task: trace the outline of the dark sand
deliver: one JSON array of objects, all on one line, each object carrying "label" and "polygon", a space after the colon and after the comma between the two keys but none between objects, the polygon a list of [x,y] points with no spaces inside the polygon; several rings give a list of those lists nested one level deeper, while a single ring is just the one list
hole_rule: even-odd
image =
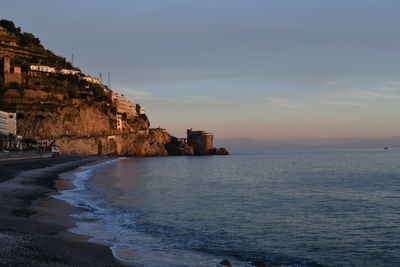
[{"label": "dark sand", "polygon": [[[58,216],[58,220],[40,220],[41,215],[35,217],[31,205],[32,201],[45,196],[51,192],[55,192],[54,183],[60,173],[71,170],[87,163],[100,159],[96,157],[61,156],[54,158],[50,158],[14,161],[0,162],[0,266],[123,266],[113,256],[110,249],[105,246],[87,242],[85,237],[81,237],[71,234],[65,234],[67,229],[73,226],[73,220],[66,215],[64,220],[63,216]],[[66,209],[64,214],[68,214],[70,206],[60,200],[58,209]]]}]

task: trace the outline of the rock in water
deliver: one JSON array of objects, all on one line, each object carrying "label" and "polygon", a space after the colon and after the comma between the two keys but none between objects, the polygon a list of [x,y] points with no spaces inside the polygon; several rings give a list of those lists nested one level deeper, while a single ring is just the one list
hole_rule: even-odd
[{"label": "rock in water", "polygon": [[264,261],[260,260],[253,260],[251,264],[252,266],[261,267],[267,267],[267,265]]},{"label": "rock in water", "polygon": [[232,266],[231,262],[229,260],[225,259],[223,259],[220,263],[220,265],[227,266]]},{"label": "rock in water", "polygon": [[227,149],[223,148],[212,148],[214,149],[209,150],[208,154],[211,155],[229,155],[229,151],[228,153]]},{"label": "rock in water", "polygon": [[194,155],[194,152],[193,147],[189,146],[186,142],[182,142],[180,141],[175,137],[171,137],[171,141],[165,144],[165,147],[169,155]]}]

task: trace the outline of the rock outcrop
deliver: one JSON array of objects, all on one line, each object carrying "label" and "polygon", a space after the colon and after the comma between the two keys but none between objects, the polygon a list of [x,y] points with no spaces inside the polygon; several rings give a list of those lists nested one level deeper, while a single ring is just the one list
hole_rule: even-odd
[{"label": "rock outcrop", "polygon": [[220,147],[222,148],[214,148],[210,150],[209,149],[208,155],[229,155],[229,151],[228,153],[227,149]]},{"label": "rock outcrop", "polygon": [[144,157],[147,156],[165,156],[169,155],[164,145],[171,141],[171,136],[164,131],[154,130],[142,131],[134,133],[113,135],[98,137],[81,137],[77,138],[71,137],[64,137],[56,140],[54,144],[60,146],[61,153],[66,154],[98,155],[134,156]]},{"label": "rock outcrop", "polygon": [[223,259],[220,263],[221,266],[232,266],[232,264],[229,260],[225,259]]},{"label": "rock outcrop", "polygon": [[165,147],[166,147],[167,150],[169,155],[195,155],[193,147],[189,146],[187,143],[179,141],[176,137],[172,137],[170,141],[171,142],[166,143]]},{"label": "rock outcrop", "polygon": [[252,266],[261,267],[268,267],[267,263],[265,261],[261,260],[253,260],[251,263]]}]

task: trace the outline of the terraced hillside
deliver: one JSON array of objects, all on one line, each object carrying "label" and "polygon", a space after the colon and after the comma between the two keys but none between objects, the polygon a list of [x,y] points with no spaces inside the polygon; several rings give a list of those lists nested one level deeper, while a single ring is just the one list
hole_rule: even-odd
[{"label": "terraced hillside", "polygon": [[24,32],[12,22],[7,20],[0,20],[0,55],[5,55],[10,57],[16,65],[19,65],[25,68],[32,64],[37,64],[50,65],[61,68],[77,69],[72,66],[64,57],[58,56],[49,50],[45,49],[38,38],[31,33]]}]

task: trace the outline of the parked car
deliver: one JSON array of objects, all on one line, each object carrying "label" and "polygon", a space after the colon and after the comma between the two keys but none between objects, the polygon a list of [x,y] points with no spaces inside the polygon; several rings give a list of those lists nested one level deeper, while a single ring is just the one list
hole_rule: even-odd
[{"label": "parked car", "polygon": [[60,147],[58,146],[52,146],[51,148],[52,156],[54,157],[59,155],[60,151]]}]

